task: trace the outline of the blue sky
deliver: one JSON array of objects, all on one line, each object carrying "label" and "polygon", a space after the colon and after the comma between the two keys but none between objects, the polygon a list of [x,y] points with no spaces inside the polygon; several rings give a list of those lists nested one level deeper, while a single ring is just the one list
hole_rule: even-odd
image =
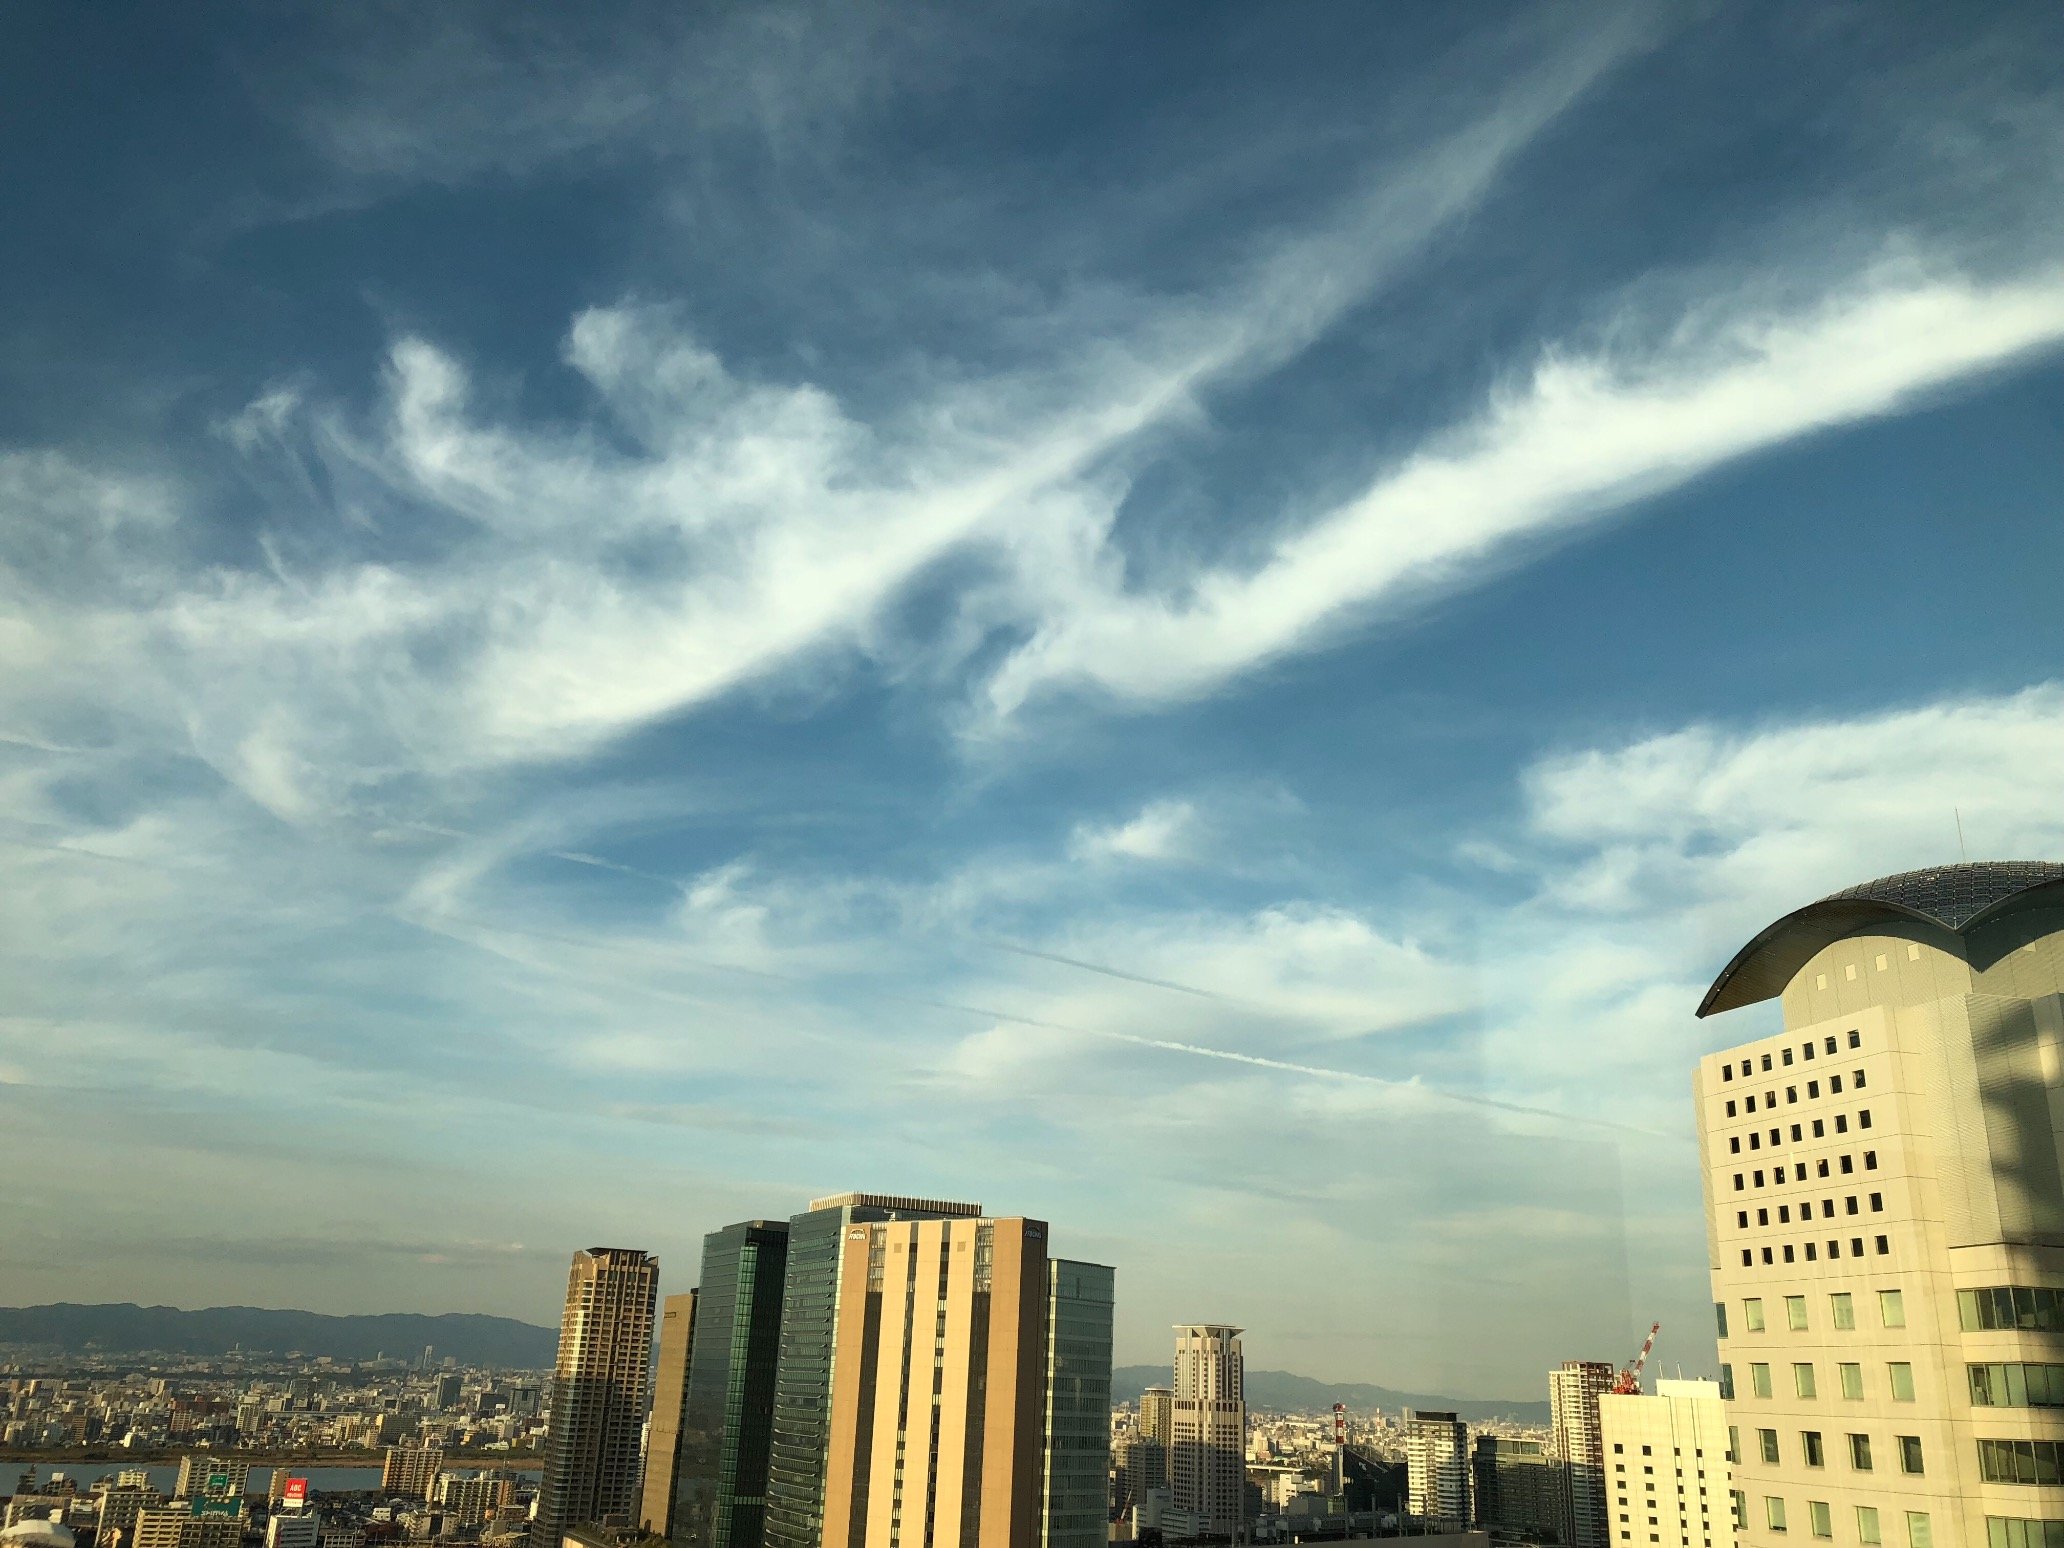
[{"label": "blue sky", "polygon": [[1712,1360],[1688,1078],[1697,1054],[1766,1031],[1770,1007],[1697,1023],[1698,993],[1736,945],[1781,911],[1868,876],[1956,857],[1958,811],[1973,858],[2064,854],[2057,577],[2064,558],[2064,17],[2051,6],[1051,6],[999,8],[14,8],[3,23],[10,236],[0,253],[0,1143],[0,1297],[490,1311],[549,1321],[572,1248],[647,1246],[686,1289],[704,1230],[848,1187],[963,1197],[1053,1220],[1058,1250],[1118,1265],[1120,1360],[1163,1360],[1174,1320],[1240,1321],[1255,1364],[1463,1395],[1536,1396],[1552,1361],[1628,1355],[1656,1316],[1664,1365]]}]

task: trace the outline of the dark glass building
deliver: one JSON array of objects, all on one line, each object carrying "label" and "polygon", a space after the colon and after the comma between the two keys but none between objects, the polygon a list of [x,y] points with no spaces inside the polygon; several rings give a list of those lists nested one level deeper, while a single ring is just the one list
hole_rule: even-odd
[{"label": "dark glass building", "polygon": [[783,1294],[790,1245],[788,1224],[753,1220],[732,1225],[706,1236],[694,1313],[695,1327],[682,1412],[671,1539],[684,1548],[761,1548],[765,1520],[770,1434],[780,1342]]}]

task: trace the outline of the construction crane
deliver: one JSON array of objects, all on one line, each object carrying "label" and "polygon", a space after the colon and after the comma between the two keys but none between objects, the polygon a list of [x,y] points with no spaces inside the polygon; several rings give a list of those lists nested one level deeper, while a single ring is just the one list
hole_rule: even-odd
[{"label": "construction crane", "polygon": [[1614,1395],[1638,1394],[1640,1377],[1660,1329],[1660,1322],[1652,1325],[1636,1359],[1630,1367],[1619,1372],[1611,1390]]}]

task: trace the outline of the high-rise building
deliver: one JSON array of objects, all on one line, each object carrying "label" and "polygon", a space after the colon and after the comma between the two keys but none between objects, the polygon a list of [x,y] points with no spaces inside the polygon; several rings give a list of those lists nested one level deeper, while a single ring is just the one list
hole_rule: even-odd
[{"label": "high-rise building", "polygon": [[1451,1411],[1407,1411],[1404,1436],[1407,1464],[1407,1509],[1414,1517],[1438,1530],[1456,1532],[1466,1530],[1471,1518],[1469,1437],[1466,1425]]},{"label": "high-rise building", "polygon": [[1869,881],[1786,915],[1749,942],[1721,972],[1699,1008],[1704,1016],[1778,998],[1784,1030],[1704,1058],[1697,1071],[1696,1095],[1726,1412],[1735,1436],[1738,1538],[1748,1548],[1821,1537],[1869,1548],[2032,1548],[2064,1534],[2064,1384],[2058,1381],[2064,1321],[2064,1192],[2057,1117],[2064,1108],[2064,866],[2039,862],[1951,865]]},{"label": "high-rise building", "polygon": [[1536,1541],[1561,1531],[1562,1470],[1542,1441],[1478,1433],[1474,1438],[1472,1457],[1474,1523],[1502,1537],[1518,1537]]},{"label": "high-rise building", "polygon": [[1138,1409],[1138,1430],[1142,1435],[1159,1442],[1165,1452],[1172,1441],[1172,1388],[1160,1386],[1150,1386],[1143,1390]]},{"label": "high-rise building", "polygon": [[189,1454],[181,1457],[175,1488],[175,1499],[241,1500],[248,1483],[250,1466],[248,1462],[208,1455]]},{"label": "high-rise building", "polygon": [[1732,1548],[1735,1542],[1725,1416],[1717,1382],[1660,1379],[1653,1394],[1609,1394],[1598,1400],[1606,1459],[1611,1544],[1669,1548]]},{"label": "high-rise building", "polygon": [[311,1510],[276,1512],[266,1521],[265,1548],[319,1548],[322,1529],[322,1518],[320,1512]]},{"label": "high-rise building", "polygon": [[1168,1456],[1165,1444],[1135,1429],[1122,1434],[1113,1444],[1115,1476],[1114,1505],[1122,1511],[1145,1504],[1148,1490],[1165,1490],[1167,1486]]},{"label": "high-rise building", "polygon": [[442,1465],[443,1455],[441,1443],[431,1443],[420,1446],[391,1446],[386,1449],[383,1460],[381,1489],[390,1496],[427,1500]]},{"label": "high-rise building", "polygon": [[241,1548],[243,1522],[239,1515],[224,1513],[195,1513],[190,1500],[165,1506],[144,1509],[138,1514],[129,1548]]},{"label": "high-rise building", "polygon": [[705,1237],[695,1315],[698,1326],[690,1357],[682,1416],[670,1538],[684,1548],[760,1548],[764,1527],[770,1435],[780,1342],[789,1224],[757,1220],[730,1225]]},{"label": "high-rise building", "polygon": [[1177,1325],[1170,1413],[1169,1479],[1170,1507],[1164,1518],[1164,1531],[1170,1537],[1242,1536],[1245,1525],[1246,1410],[1244,1400],[1244,1364],[1238,1327],[1215,1324]]},{"label": "high-rise building", "polygon": [[693,1351],[696,1292],[691,1290],[666,1297],[661,1306],[658,1358],[642,1488],[641,1523],[650,1533],[672,1537],[690,1361]]},{"label": "high-rise building", "polygon": [[1599,1420],[1599,1399],[1613,1387],[1616,1369],[1608,1362],[1569,1360],[1549,1373],[1551,1424],[1550,1450],[1563,1472],[1559,1529],[1563,1542],[1575,1548],[1605,1548],[1607,1537],[1606,1483]]},{"label": "high-rise building", "polygon": [[809,1210],[791,1220],[770,1446],[765,1535],[769,1548],[820,1548],[827,1528],[826,1480],[834,1402],[846,1396],[839,1388],[857,1377],[848,1365],[834,1359],[842,1327],[850,1327],[855,1315],[848,1297],[867,1295],[864,1279],[857,1287],[845,1269],[848,1229],[873,1222],[979,1217],[979,1205],[850,1192],[814,1201]]},{"label": "high-rise building", "polygon": [[432,1386],[432,1400],[435,1408],[441,1411],[457,1407],[461,1393],[461,1378],[457,1372],[446,1372],[435,1377]]},{"label": "high-rise building", "polygon": [[638,1250],[596,1247],[573,1255],[552,1388],[546,1456],[534,1520],[533,1541],[554,1546],[567,1527],[615,1516],[631,1518],[639,1506],[640,1442],[646,1417],[658,1270],[658,1259]]},{"label": "high-rise building", "polygon": [[95,1542],[97,1548],[110,1548],[114,1545],[126,1545],[132,1541],[137,1520],[142,1510],[163,1504],[163,1497],[155,1488],[119,1485],[104,1492],[100,1497]]},{"label": "high-rise building", "polygon": [[1042,1548],[1103,1548],[1108,1541],[1114,1277],[1111,1267],[1056,1259],[1048,1264],[1047,1282],[1043,1488],[1040,1541]]},{"label": "high-rise building", "polygon": [[436,1479],[432,1499],[444,1514],[446,1527],[471,1528],[493,1520],[513,1499],[513,1482],[506,1473],[485,1470],[441,1472]]}]

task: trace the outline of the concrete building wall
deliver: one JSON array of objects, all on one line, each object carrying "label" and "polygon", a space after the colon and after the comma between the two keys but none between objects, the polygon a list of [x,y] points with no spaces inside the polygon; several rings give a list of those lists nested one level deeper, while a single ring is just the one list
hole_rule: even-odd
[{"label": "concrete building wall", "polygon": [[2064,1409],[2027,1396],[2064,1362],[2064,1195],[2058,1141],[2064,1110],[2064,912],[2023,913],[1960,937],[1924,924],[1875,927],[1820,949],[1783,991],[1784,1030],[1703,1059],[1696,1080],[1713,1283],[1735,1438],[1744,1548],[1768,1548],[1817,1536],[1866,1548],[2024,1548],[2064,1532]]},{"label": "concrete building wall", "polygon": [[1599,1401],[1608,1495],[1608,1535],[1613,1548],[1734,1548],[1732,1480],[1727,1458],[1727,1421],[1718,1382],[1663,1380],[1654,1394],[1604,1395]]}]

